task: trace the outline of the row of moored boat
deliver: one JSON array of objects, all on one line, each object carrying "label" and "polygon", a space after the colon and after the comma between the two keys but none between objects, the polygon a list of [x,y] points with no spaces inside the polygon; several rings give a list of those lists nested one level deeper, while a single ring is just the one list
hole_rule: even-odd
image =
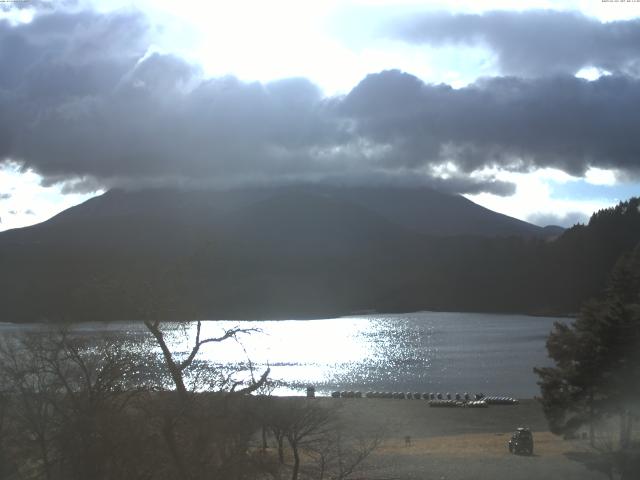
[{"label": "row of moored boat", "polygon": [[482,393],[478,393],[471,395],[468,393],[461,394],[439,393],[399,392],[383,392],[371,391],[364,393],[357,391],[335,391],[330,395],[334,398],[371,398],[428,400],[430,406],[437,407],[457,407],[461,406],[475,408],[482,408],[492,404],[495,405],[510,405],[517,404],[518,400],[512,397],[504,396],[486,396]]}]

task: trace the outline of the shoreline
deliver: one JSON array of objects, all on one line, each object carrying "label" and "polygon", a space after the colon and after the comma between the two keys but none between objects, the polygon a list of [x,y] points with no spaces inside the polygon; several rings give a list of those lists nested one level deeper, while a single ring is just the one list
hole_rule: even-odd
[{"label": "shoreline", "polygon": [[[248,318],[235,318],[237,317],[190,319],[171,319],[161,320],[161,323],[189,323],[198,321],[207,322],[222,322],[226,321],[241,322],[267,322],[290,321],[319,321],[387,315],[408,315],[426,313],[449,314],[471,314],[505,316],[517,316],[537,318],[551,318],[572,319],[577,317],[579,313],[559,313],[549,312],[545,313],[525,312],[483,311],[449,310],[430,310],[422,309],[407,311],[372,311],[365,313],[347,313],[331,315],[299,315],[295,316],[289,315]],[[143,325],[144,319],[113,319],[109,320],[89,320],[64,322],[50,321],[32,321],[28,322],[8,321],[0,321],[0,329],[4,326],[13,327],[29,326],[34,327],[46,326],[55,327],[60,327],[87,324],[109,325],[118,323],[137,324]]]},{"label": "shoreline", "polygon": [[548,425],[539,402],[534,399],[523,399],[516,405],[491,405],[486,408],[442,408],[430,407],[426,400],[362,399],[338,399],[321,397],[316,400],[330,407],[337,407],[340,414],[351,427],[358,429],[379,429],[385,431],[385,436],[403,438],[407,435],[417,438],[422,438],[477,433],[492,434],[513,432],[518,426],[528,426],[534,431],[548,431]]}]

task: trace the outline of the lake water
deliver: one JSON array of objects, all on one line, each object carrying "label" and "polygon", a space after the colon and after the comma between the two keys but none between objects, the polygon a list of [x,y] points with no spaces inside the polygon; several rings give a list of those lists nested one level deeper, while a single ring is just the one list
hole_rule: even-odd
[{"label": "lake water", "polygon": [[[278,382],[275,394],[302,394],[307,385],[314,385],[318,394],[327,394],[335,390],[444,392],[462,392],[509,395],[522,398],[540,394],[532,367],[551,365],[545,350],[545,340],[555,321],[568,321],[560,318],[464,313],[419,312],[407,314],[381,314],[314,320],[250,321],[204,321],[201,337],[220,336],[226,329],[237,327],[259,330],[232,340],[203,346],[198,358],[209,365],[231,369],[246,369],[250,361],[256,372],[260,374],[268,365],[271,369],[270,378]],[[159,350],[141,323],[129,322],[85,323],[74,326],[76,334],[89,336],[104,333],[117,336],[128,348],[148,357],[158,357]],[[178,356],[186,356],[195,333],[195,324],[186,327],[168,322],[165,326],[172,350]],[[0,324],[0,334],[38,327]]]}]

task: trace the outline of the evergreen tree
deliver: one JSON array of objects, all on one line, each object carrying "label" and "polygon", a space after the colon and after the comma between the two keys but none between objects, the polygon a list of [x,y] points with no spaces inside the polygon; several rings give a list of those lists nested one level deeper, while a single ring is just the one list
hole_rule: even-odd
[{"label": "evergreen tree", "polygon": [[602,297],[585,304],[578,318],[571,324],[557,322],[547,340],[548,355],[555,361],[555,367],[533,369],[540,377],[539,383],[542,395],[540,400],[552,431],[557,434],[570,435],[583,425],[589,425],[592,445],[594,438],[593,424],[600,418],[619,415],[621,420],[620,441],[623,447],[628,443],[632,420],[639,412],[633,412],[633,401],[640,393],[640,304],[640,243],[632,253],[622,256],[617,263]]}]

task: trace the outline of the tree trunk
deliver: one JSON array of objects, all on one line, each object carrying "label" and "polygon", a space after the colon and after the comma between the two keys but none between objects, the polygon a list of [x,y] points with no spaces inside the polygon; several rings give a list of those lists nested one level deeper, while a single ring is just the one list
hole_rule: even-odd
[{"label": "tree trunk", "polygon": [[261,431],[262,437],[262,449],[263,453],[266,452],[267,446],[267,441],[266,426],[263,422],[262,429],[262,433]]},{"label": "tree trunk", "polygon": [[167,367],[174,383],[179,396],[182,401],[186,400],[188,395],[184,382],[181,370],[174,360],[170,350],[167,345],[161,330],[155,326],[150,324],[146,324],[147,327],[155,337],[161,349]]},{"label": "tree trunk", "polygon": [[280,464],[284,464],[284,453],[283,436],[281,435],[277,435],[278,453],[279,460]]},{"label": "tree trunk", "polygon": [[178,446],[176,440],[174,427],[172,419],[168,415],[164,418],[163,435],[172,459],[175,467],[178,472],[180,480],[189,480],[190,477],[186,469],[186,467]]},{"label": "tree trunk", "polygon": [[300,461],[297,445],[295,442],[291,444],[293,453],[294,461],[293,469],[292,474],[292,480],[297,480],[299,471]]},{"label": "tree trunk", "polygon": [[592,392],[589,397],[589,441],[591,447],[595,447],[595,439],[594,420],[593,401],[594,401]]},{"label": "tree trunk", "polygon": [[319,472],[319,480],[323,480],[326,468],[326,459],[324,454],[320,452],[320,457],[319,461],[320,465]]},{"label": "tree trunk", "polygon": [[631,413],[627,410],[623,410],[620,414],[620,449],[624,449],[629,447],[631,435],[632,422]]},{"label": "tree trunk", "polygon": [[43,436],[39,436],[39,445],[44,466],[45,476],[47,480],[51,479],[51,464],[49,458],[47,445],[45,440]]}]

